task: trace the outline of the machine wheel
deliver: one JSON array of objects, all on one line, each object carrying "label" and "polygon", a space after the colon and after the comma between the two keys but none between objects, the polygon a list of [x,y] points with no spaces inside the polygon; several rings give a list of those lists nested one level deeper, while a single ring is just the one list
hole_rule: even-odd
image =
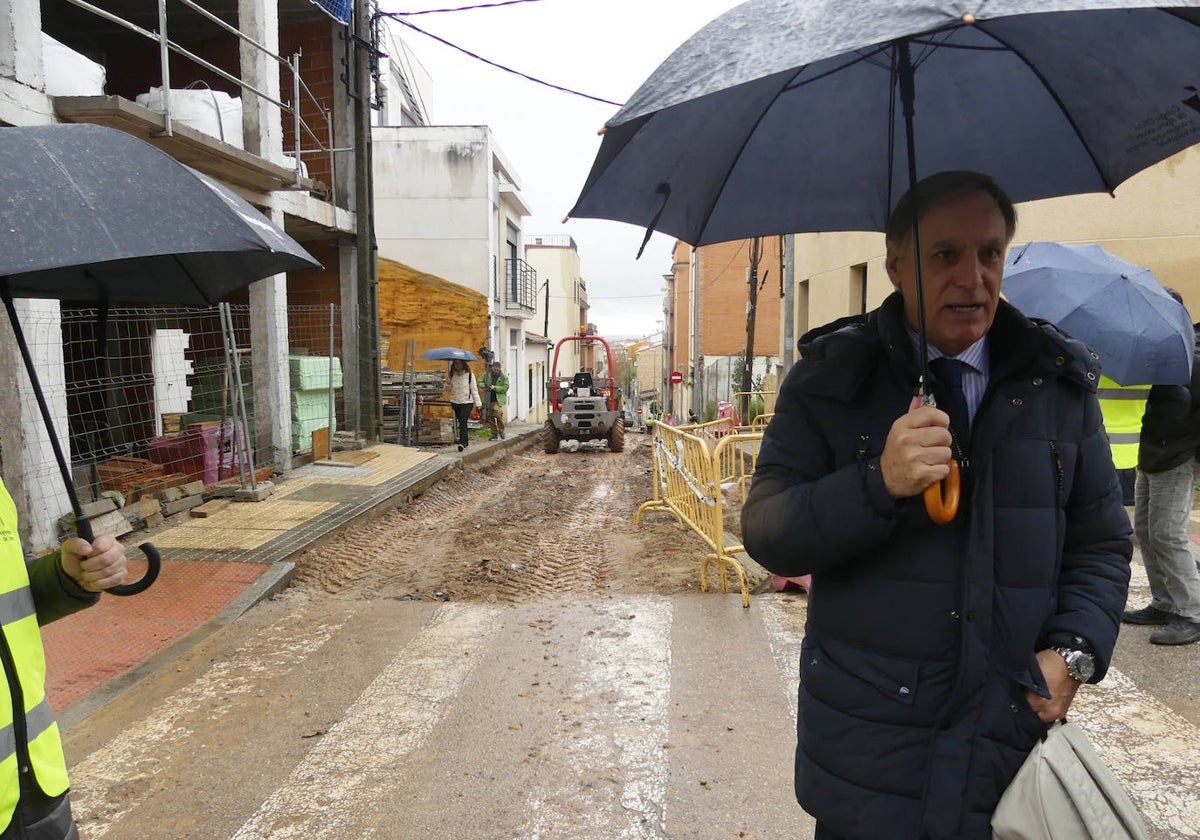
[{"label": "machine wheel", "polygon": [[557,454],[559,450],[559,444],[561,439],[557,430],[551,421],[547,420],[544,425],[542,431],[542,442],[544,450],[547,454]]},{"label": "machine wheel", "polygon": [[608,439],[609,451],[616,453],[622,452],[624,448],[625,438],[625,430],[623,418],[617,418],[611,431]]}]

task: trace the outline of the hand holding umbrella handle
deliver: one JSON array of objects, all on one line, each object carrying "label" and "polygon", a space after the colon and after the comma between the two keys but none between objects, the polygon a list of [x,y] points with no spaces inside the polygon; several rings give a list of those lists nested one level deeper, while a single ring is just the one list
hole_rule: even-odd
[{"label": "hand holding umbrella handle", "polygon": [[[158,577],[161,566],[161,557],[157,549],[151,543],[147,542],[139,546],[140,550],[146,555],[148,567],[144,575],[133,583],[119,585],[102,590],[110,594],[121,596],[129,596],[141,593],[150,587]],[[95,539],[91,526],[90,521],[85,518],[77,518],[76,523],[76,529],[78,536],[90,543]]]},{"label": "hand holding umbrella handle", "polygon": [[952,458],[949,462],[950,471],[946,478],[934,483],[926,488],[923,495],[927,512],[933,522],[939,525],[947,524],[953,520],[957,512],[960,500],[961,474],[957,461]]},{"label": "hand holding umbrella handle", "polygon": [[[949,462],[949,473],[945,478],[930,485],[923,492],[926,511],[930,518],[935,524],[944,525],[952,521],[957,513],[961,496],[961,472],[957,461],[952,457]],[[923,404],[937,406],[931,394],[925,392],[922,386],[914,397],[910,410]]]}]

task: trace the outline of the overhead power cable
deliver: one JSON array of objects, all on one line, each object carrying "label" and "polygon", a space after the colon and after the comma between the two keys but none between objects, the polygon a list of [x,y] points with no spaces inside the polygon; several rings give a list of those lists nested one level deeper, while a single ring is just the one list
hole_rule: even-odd
[{"label": "overhead power cable", "polygon": [[468,56],[498,69],[555,90],[604,104],[619,107],[623,104],[584,93],[545,81],[492,61],[418,27],[404,18],[405,13],[397,13],[389,12],[379,15],[398,22],[423,35],[461,52]]},{"label": "overhead power cable", "polygon": [[534,2],[540,2],[543,0],[499,0],[496,2],[486,3],[460,7],[403,12],[386,13],[389,16],[411,16],[441,13],[449,13],[461,11],[466,11],[491,8]]}]

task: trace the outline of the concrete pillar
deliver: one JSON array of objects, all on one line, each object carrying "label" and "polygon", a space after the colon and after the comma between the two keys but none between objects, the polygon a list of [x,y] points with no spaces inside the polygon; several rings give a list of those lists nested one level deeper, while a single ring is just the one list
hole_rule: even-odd
[{"label": "concrete pillar", "polygon": [[16,125],[44,124],[52,121],[52,111],[49,99],[44,94],[44,74],[42,53],[40,3],[36,0],[3,0],[0,4],[0,122]]},{"label": "concrete pillar", "polygon": [[[281,110],[277,105],[257,95],[247,88],[242,88],[243,126],[246,150],[277,162],[282,162],[282,133]],[[261,0],[238,0],[239,29],[273,54],[279,53],[278,3]],[[240,40],[241,77],[256,89],[279,101],[287,101],[280,97],[280,66],[276,59],[249,43]]]},{"label": "concrete pillar", "polygon": [[[355,100],[351,98],[346,86],[351,73],[349,65],[347,42],[343,34],[345,30],[339,30],[333,39],[333,64],[334,72],[332,121],[334,134],[334,148],[347,149],[354,145]],[[338,206],[353,210],[355,206],[356,188],[354,157],[350,151],[334,153],[334,170],[333,185]]]},{"label": "concrete pillar", "polygon": [[[289,348],[286,275],[280,274],[259,281],[250,286],[251,336],[254,391],[255,447],[261,459],[290,470],[292,462],[292,448],[289,369],[287,359]],[[246,150],[280,163],[283,153],[281,108],[243,87],[243,130]],[[270,52],[279,54],[278,3],[261,0],[238,0],[238,18],[240,30]],[[280,66],[275,58],[243,40],[240,46],[241,77],[251,86],[280,101]],[[283,211],[271,210],[266,214],[281,229],[285,223]]]},{"label": "concrete pillar", "polygon": [[[292,448],[288,327],[286,275],[272,275],[250,285],[251,338],[254,394],[255,448],[264,465],[267,460],[286,470],[292,467]],[[278,227],[283,225],[282,211],[270,211],[270,218]]]},{"label": "concrete pillar", "polygon": [[[16,400],[0,400],[0,450],[5,484],[17,507],[21,535],[27,546],[40,553],[58,544],[55,521],[71,509],[64,482],[57,467],[47,431],[5,314],[0,339],[0,356],[3,360],[3,373],[0,382],[6,393],[18,395]],[[15,305],[25,338],[37,369],[39,381],[50,408],[55,430],[66,457],[70,459],[60,309],[59,301],[39,300],[16,300]]]}]

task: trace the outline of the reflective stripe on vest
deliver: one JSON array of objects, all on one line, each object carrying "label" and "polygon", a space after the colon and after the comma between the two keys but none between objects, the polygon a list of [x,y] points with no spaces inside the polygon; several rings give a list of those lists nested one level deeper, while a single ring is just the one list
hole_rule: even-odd
[{"label": "reflective stripe on vest", "polygon": [[1137,466],[1138,451],[1142,419],[1145,412],[1150,385],[1123,386],[1102,375],[1099,380],[1098,395],[1106,433],[1110,444],[1114,465],[1118,469],[1131,469]]},{"label": "reflective stripe on vest", "polygon": [[[67,772],[59,730],[45,695],[45,659],[23,553],[17,531],[17,517],[14,503],[0,479],[0,631],[14,665],[22,699],[26,744],[34,777],[42,791],[52,797],[66,792],[68,785]],[[17,728],[13,720],[15,687],[9,683],[10,677],[0,681],[0,827],[10,825],[19,796]]]}]

